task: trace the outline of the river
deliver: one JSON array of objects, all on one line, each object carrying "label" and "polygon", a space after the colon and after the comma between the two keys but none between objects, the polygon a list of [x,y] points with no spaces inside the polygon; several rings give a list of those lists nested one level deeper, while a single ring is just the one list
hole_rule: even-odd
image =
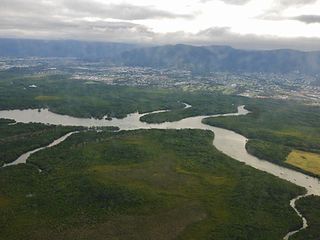
[{"label": "river", "polygon": [[[202,123],[203,119],[208,117],[233,116],[245,115],[249,113],[244,106],[239,106],[236,113],[221,114],[213,115],[190,117],[174,122],[168,122],[157,124],[150,124],[140,121],[140,117],[149,114],[169,111],[167,110],[161,110],[150,113],[140,114],[138,112],[127,115],[127,117],[120,119],[115,118],[111,120],[89,118],[91,119],[79,118],[53,113],[46,109],[39,111],[34,109],[20,110],[10,110],[0,111],[0,118],[5,118],[14,120],[17,122],[27,123],[34,122],[39,123],[60,125],[69,126],[99,127],[106,126],[115,126],[122,130],[151,129],[200,129],[214,131],[214,136],[213,145],[219,150],[229,156],[254,168],[271,174],[299,186],[304,187],[307,191],[307,195],[315,195],[320,196],[320,182],[318,178],[312,177],[294,170],[289,169],[255,157],[249,154],[246,150],[245,146],[248,139],[242,135],[226,129],[210,126]],[[303,221],[303,227],[306,228],[307,224],[306,220],[295,207],[295,202],[303,196],[299,196],[292,200],[290,204]],[[23,155],[13,163],[7,165],[11,165],[21,163],[22,158],[24,163],[29,155],[44,148],[39,148]],[[283,239],[287,239],[297,231],[287,233],[287,236]],[[186,103],[184,108],[189,108],[192,106]],[[61,140],[65,140],[69,135],[65,135]],[[52,143],[49,147],[57,144]]]}]

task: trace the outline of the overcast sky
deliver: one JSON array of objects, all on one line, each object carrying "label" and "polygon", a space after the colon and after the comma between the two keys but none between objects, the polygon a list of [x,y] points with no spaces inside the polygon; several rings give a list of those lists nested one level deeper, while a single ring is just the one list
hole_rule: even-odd
[{"label": "overcast sky", "polygon": [[199,45],[210,45],[215,44],[229,45],[240,48],[256,48],[260,49],[291,48],[306,50],[320,50],[320,0],[132,0],[128,1],[114,0],[0,0],[0,37],[30,38],[45,39],[69,39],[148,44],[166,44],[185,43]]}]

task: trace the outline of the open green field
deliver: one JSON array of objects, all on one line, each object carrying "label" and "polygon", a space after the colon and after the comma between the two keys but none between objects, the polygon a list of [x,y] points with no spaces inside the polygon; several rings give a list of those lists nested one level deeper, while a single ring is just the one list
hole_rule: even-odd
[{"label": "open green field", "polygon": [[126,132],[87,132],[74,135],[60,145],[39,152],[32,156],[30,162],[40,166],[44,170],[41,174],[31,165],[22,165],[0,169],[0,239],[7,240],[31,239],[29,240],[61,239],[201,239],[268,239],[272,240],[280,239],[290,230],[297,228],[300,224],[300,220],[289,205],[289,200],[299,194],[304,193],[302,189],[270,175],[255,170],[227,157],[212,147],[212,133],[198,130],[142,130]]},{"label": "open green field", "polygon": [[304,170],[315,174],[320,176],[320,154],[318,154],[307,152],[295,150],[293,150],[288,156],[286,162],[287,163]]}]

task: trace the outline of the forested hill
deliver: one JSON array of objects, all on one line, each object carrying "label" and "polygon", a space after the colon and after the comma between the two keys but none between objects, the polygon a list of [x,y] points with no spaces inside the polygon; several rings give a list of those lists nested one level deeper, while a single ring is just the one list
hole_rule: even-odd
[{"label": "forested hill", "polygon": [[284,73],[296,71],[307,73],[320,73],[320,52],[304,52],[292,50],[273,50],[268,51],[246,50],[240,50],[225,46],[220,46],[198,47],[187,45],[168,45],[148,48],[139,48],[123,52],[119,61],[126,65],[131,66],[166,67],[185,68],[190,70],[202,72],[217,71],[246,72],[267,72]]},{"label": "forested hill", "polygon": [[167,45],[151,47],[143,47],[132,44],[93,42],[88,42],[68,40],[51,41],[41,40],[5,39],[0,39],[0,56],[11,57],[72,57],[84,59],[102,59],[109,63],[118,65],[148,67],[161,68],[174,68],[190,70],[200,73],[207,73],[211,71],[252,72],[262,72],[285,73],[297,71],[310,74],[320,73],[320,52],[305,52],[285,49],[265,51],[236,49],[226,46],[204,46],[200,47],[180,44],[174,45]]}]

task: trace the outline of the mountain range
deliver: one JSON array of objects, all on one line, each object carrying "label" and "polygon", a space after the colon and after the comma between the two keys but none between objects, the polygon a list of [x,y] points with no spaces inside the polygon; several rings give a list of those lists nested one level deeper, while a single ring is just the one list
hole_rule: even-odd
[{"label": "mountain range", "polygon": [[237,49],[227,46],[196,46],[180,44],[175,45],[149,46],[140,46],[132,44],[118,43],[87,42],[68,40],[35,40],[13,39],[0,39],[0,56],[5,57],[72,57],[84,59],[99,59],[116,65],[161,68],[171,68],[184,69],[204,73],[215,71],[246,72],[264,72],[285,73],[297,71],[304,73],[313,74],[320,73],[320,52],[305,52],[294,50],[285,49],[273,50],[247,50]]},{"label": "mountain range", "polygon": [[105,59],[113,57],[124,51],[132,49],[136,47],[135,45],[122,43],[112,43],[94,42],[90,42],[71,40],[43,40],[21,39],[0,39],[0,56],[5,57],[69,57],[85,59]]}]

